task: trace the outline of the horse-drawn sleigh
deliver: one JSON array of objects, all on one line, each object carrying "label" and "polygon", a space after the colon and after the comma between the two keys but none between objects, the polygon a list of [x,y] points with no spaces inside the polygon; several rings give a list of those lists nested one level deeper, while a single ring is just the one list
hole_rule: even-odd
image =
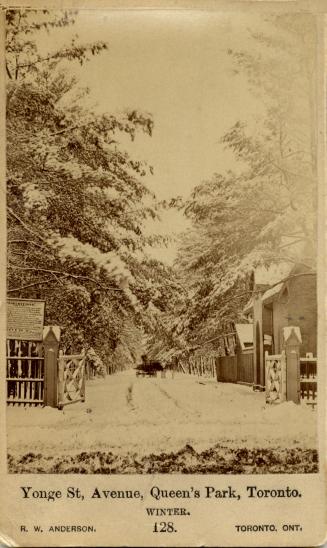
[{"label": "horse-drawn sleigh", "polygon": [[147,377],[157,376],[157,372],[163,370],[163,367],[159,361],[149,361],[146,356],[142,356],[142,363],[136,366],[136,376],[149,376]]}]

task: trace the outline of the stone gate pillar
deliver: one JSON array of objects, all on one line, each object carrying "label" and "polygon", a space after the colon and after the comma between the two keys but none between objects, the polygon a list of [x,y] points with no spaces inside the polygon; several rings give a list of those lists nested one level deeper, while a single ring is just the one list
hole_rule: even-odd
[{"label": "stone gate pillar", "polygon": [[302,342],[300,327],[288,326],[283,328],[283,338],[286,357],[286,397],[287,401],[292,401],[298,404],[300,403],[300,346]]}]

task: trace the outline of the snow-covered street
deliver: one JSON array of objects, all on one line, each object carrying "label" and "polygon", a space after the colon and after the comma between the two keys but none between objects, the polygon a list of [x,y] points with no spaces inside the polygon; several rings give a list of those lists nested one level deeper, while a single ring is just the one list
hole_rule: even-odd
[{"label": "snow-covered street", "polygon": [[316,448],[316,411],[306,406],[297,406],[291,402],[275,406],[265,406],[265,393],[255,392],[249,387],[226,383],[218,383],[213,379],[180,374],[173,376],[168,371],[166,378],[156,377],[152,378],[136,377],[135,371],[130,371],[87,382],[86,402],[67,406],[61,411],[51,408],[9,407],[7,411],[8,431],[8,452],[12,455],[21,455],[33,451],[43,455],[68,454],[84,451],[109,451],[120,454],[132,452],[140,456],[155,453],[180,450],[187,444],[197,451],[203,451],[217,444],[237,448],[299,447],[305,449]]}]

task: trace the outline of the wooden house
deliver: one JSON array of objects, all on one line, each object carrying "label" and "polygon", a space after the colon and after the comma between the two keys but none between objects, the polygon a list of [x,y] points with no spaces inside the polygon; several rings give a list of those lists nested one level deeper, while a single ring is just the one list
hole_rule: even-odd
[{"label": "wooden house", "polygon": [[316,356],[317,348],[317,310],[316,287],[316,275],[308,268],[297,264],[292,266],[288,265],[282,265],[268,269],[258,269],[254,274],[253,297],[244,310],[246,317],[253,322],[254,386],[260,389],[264,389],[265,381],[264,355],[266,350],[271,354],[279,354],[283,347],[283,327],[290,326],[300,327],[302,342],[300,349],[300,355],[304,357],[309,352]]}]

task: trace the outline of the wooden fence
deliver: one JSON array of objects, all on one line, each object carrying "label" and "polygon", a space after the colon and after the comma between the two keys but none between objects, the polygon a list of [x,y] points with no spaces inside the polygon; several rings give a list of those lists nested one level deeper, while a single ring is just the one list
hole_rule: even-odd
[{"label": "wooden fence", "polygon": [[[297,335],[297,328],[288,325],[284,330],[284,349],[281,354],[273,355],[265,354],[265,379],[266,401],[270,403],[279,403],[283,401],[292,401],[296,403],[304,402],[313,406],[317,404],[317,358],[312,357],[300,358],[301,339]],[[252,352],[239,352],[235,355],[219,356],[215,352],[208,356],[194,354],[187,359],[179,362],[179,366],[184,373],[211,376],[215,376],[219,382],[239,383],[254,386],[254,357]]]},{"label": "wooden fence", "polygon": [[252,386],[254,382],[254,364],[253,353],[243,353],[237,354],[237,382],[241,384]]},{"label": "wooden fence", "polygon": [[265,358],[266,386],[266,399],[267,403],[279,403],[285,401],[292,401],[298,404],[302,402],[310,405],[315,406],[317,402],[317,358],[300,358],[299,353],[293,346],[290,348],[286,345],[285,350],[279,355],[269,355],[266,351]]},{"label": "wooden fence", "polygon": [[192,374],[200,376],[211,377],[215,377],[215,357],[211,355],[204,356],[202,355],[194,355],[190,356],[188,360],[183,360],[179,361],[178,366],[182,371],[184,373]]},{"label": "wooden fence", "polygon": [[[85,380],[96,378],[97,369],[88,363],[86,367],[86,357],[84,351],[79,354],[64,355],[59,349],[60,343],[60,326],[45,326],[43,330],[43,341],[29,341],[8,339],[6,349],[6,372],[7,404],[12,405],[32,405],[58,407],[62,409],[65,405],[85,400]],[[123,367],[116,364],[107,364],[102,369],[102,376],[122,371]],[[202,369],[205,369],[206,360],[204,360]]]},{"label": "wooden fence", "polygon": [[317,358],[300,358],[300,396],[302,400],[306,403],[311,405],[315,405],[317,401]]},{"label": "wooden fence", "polygon": [[237,370],[238,372],[237,363],[237,356],[235,355],[233,356],[222,356],[216,358],[216,364],[217,380],[221,382],[237,383]]},{"label": "wooden fence", "polygon": [[42,344],[31,341],[15,340],[9,339],[7,343],[6,373],[7,389],[7,403],[21,405],[44,405],[44,399],[45,369],[43,350]]},{"label": "wooden fence", "polygon": [[252,386],[254,381],[253,362],[253,353],[242,354],[240,353],[232,356],[221,356],[216,358],[216,377],[219,382],[228,382],[242,384]]},{"label": "wooden fence", "polygon": [[251,353],[239,354],[231,356],[220,356],[211,354],[207,356],[192,355],[188,360],[180,361],[179,364],[180,369],[185,373],[198,375],[199,376],[214,377],[220,382],[225,382],[238,383],[252,386],[254,377],[253,366],[253,354]]},{"label": "wooden fence", "polygon": [[69,403],[85,400],[85,353],[66,356],[59,352],[59,342],[58,329],[46,326],[43,341],[40,342],[8,339],[6,349],[6,370],[7,404],[12,405],[49,406],[61,408]]}]

